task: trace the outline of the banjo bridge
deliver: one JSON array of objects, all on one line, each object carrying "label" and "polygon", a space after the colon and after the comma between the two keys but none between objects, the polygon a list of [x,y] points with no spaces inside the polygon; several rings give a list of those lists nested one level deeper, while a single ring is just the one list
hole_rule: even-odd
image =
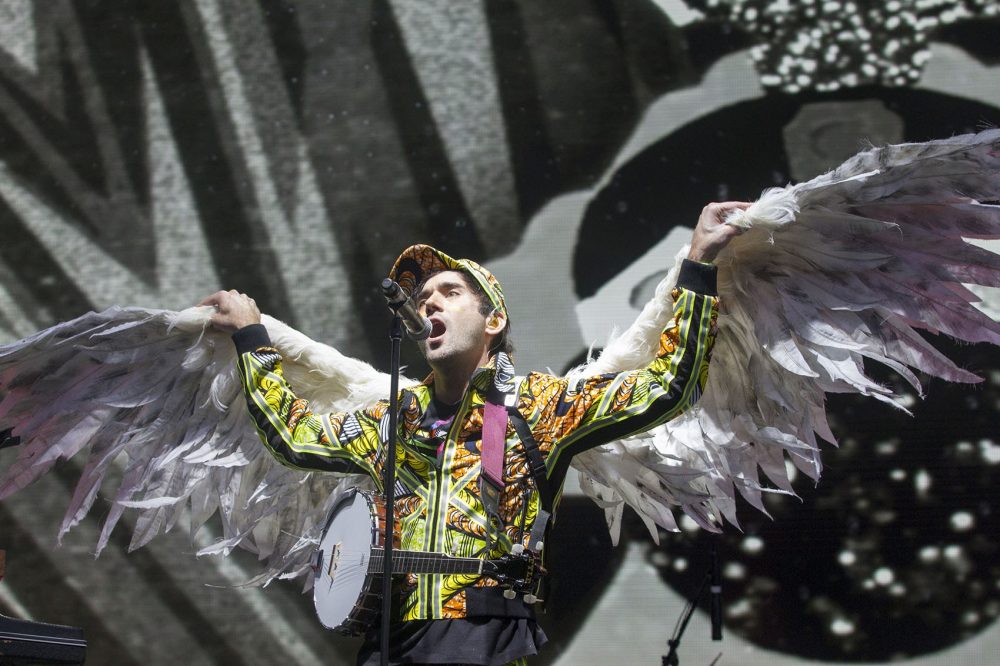
[{"label": "banjo bridge", "polygon": [[338,542],[335,546],[330,558],[327,571],[327,574],[331,582],[332,582],[336,575],[337,569],[338,569],[341,557],[342,542]]}]

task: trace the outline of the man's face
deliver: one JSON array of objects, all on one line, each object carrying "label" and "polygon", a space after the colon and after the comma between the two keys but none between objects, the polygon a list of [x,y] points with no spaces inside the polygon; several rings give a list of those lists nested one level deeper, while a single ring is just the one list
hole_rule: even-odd
[{"label": "man's face", "polygon": [[419,311],[431,321],[432,331],[427,339],[418,343],[421,350],[430,365],[437,370],[448,366],[467,367],[471,364],[478,364],[486,355],[490,339],[485,330],[487,317],[480,312],[480,301],[478,295],[468,283],[463,275],[456,271],[444,271],[434,275],[426,281],[415,300]]}]

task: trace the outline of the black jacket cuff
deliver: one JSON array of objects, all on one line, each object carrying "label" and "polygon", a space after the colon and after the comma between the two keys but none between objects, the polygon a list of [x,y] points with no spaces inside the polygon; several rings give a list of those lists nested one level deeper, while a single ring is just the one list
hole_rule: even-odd
[{"label": "black jacket cuff", "polygon": [[684,258],[677,281],[677,286],[694,292],[717,297],[717,267],[710,264],[705,264],[690,260]]},{"label": "black jacket cuff", "polygon": [[251,324],[240,329],[231,335],[235,344],[238,354],[254,351],[262,347],[271,347],[271,341],[268,333],[263,324]]}]

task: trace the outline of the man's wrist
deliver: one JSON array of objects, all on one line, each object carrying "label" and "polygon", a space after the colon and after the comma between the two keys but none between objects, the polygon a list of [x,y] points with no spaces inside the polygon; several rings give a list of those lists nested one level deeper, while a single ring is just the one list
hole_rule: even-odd
[{"label": "man's wrist", "polygon": [[682,263],[677,282],[677,286],[694,292],[711,296],[717,296],[717,267],[710,263],[701,262],[687,258]]},{"label": "man's wrist", "polygon": [[689,249],[687,259],[702,263],[712,263],[717,256],[720,248],[715,247],[708,243],[701,244],[697,242],[697,237]]},{"label": "man's wrist", "polygon": [[232,339],[236,347],[238,354],[254,351],[262,347],[267,347],[271,346],[270,338],[266,328],[260,322],[242,327],[232,334]]}]

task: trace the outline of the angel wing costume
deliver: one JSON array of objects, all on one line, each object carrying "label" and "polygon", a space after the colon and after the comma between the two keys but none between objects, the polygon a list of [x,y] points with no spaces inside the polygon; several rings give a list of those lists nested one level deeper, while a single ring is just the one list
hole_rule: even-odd
[{"label": "angel wing costume", "polygon": [[[904,407],[896,394],[865,376],[864,359],[885,363],[920,391],[916,370],[960,383],[981,380],[935,350],[915,329],[944,333],[962,341],[1000,343],[1000,325],[971,304],[980,299],[967,285],[1000,288],[1000,256],[965,240],[1000,238],[1000,130],[869,150],[807,183],[771,190],[729,222],[747,229],[718,256],[718,288],[723,304],[709,381],[696,409],[644,435],[596,447],[573,458],[585,492],[604,508],[615,540],[625,503],[635,509],[657,538],[657,526],[674,531],[677,507],[707,529],[717,531],[724,520],[737,525],[737,495],[763,512],[762,492],[792,493],[785,461],[817,480],[822,468],[818,440],[836,443],[825,416],[825,393],[856,392]],[[33,482],[61,458],[86,456],[86,463],[59,531],[60,538],[88,513],[112,468],[125,462],[97,547],[99,553],[126,507],[140,512],[130,548],[137,548],[174,525],[188,509],[193,532],[218,511],[224,539],[198,554],[225,553],[239,546],[258,554],[263,568],[252,584],[305,574],[332,501],[363,477],[301,472],[279,465],[261,443],[245,411],[231,340],[207,327],[210,307],[175,312],[120,307],[85,315],[0,348],[0,447],[20,441],[18,458],[0,477],[0,500]],[[284,359],[285,377],[315,412],[357,410],[388,395],[389,377],[266,316],[263,323]],[[675,266],[635,322],[596,359],[570,374],[581,376],[641,368],[655,355],[660,333],[672,314],[670,294],[678,273]]]}]

